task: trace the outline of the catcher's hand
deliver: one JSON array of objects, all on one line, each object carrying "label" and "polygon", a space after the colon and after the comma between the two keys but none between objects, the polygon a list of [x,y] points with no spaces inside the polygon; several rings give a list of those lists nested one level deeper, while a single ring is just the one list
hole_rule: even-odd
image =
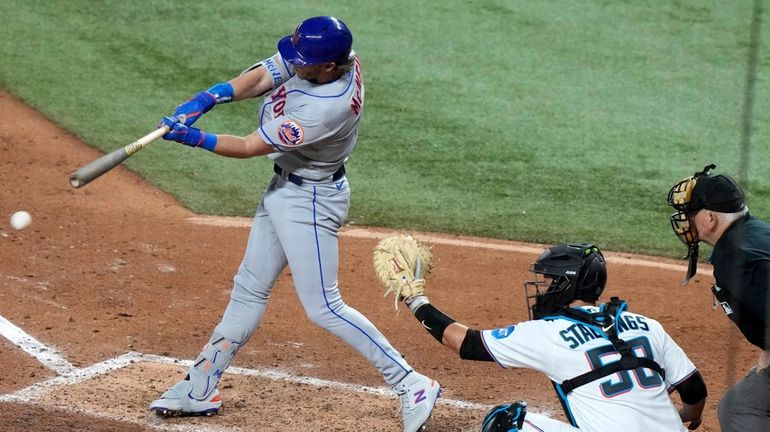
[{"label": "catcher's hand", "polygon": [[373,250],[373,263],[376,274],[386,289],[384,296],[388,296],[391,292],[395,294],[394,305],[398,311],[398,302],[404,300],[408,302],[411,298],[424,295],[425,279],[433,269],[434,261],[432,253],[427,246],[407,234],[403,234],[382,239]]}]

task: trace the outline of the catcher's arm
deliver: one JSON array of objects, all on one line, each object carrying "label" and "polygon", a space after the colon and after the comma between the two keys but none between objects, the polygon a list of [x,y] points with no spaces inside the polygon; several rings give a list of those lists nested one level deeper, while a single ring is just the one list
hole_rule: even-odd
[{"label": "catcher's arm", "polygon": [[471,328],[461,323],[457,322],[429,303],[427,296],[423,296],[424,298],[421,305],[412,310],[415,317],[430,334],[445,346],[459,354],[461,358],[466,360],[489,361],[494,361],[494,360],[483,344],[480,331]]},{"label": "catcher's arm", "polygon": [[698,428],[702,422],[706,399],[708,395],[707,387],[699,371],[697,371],[685,380],[677,384],[674,388],[679,394],[682,401],[682,408],[679,412],[682,422],[687,424],[688,430],[694,430]]}]

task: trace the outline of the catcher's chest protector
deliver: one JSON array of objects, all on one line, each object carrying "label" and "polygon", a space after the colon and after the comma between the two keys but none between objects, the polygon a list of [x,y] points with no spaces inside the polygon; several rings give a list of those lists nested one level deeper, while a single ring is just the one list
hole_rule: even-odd
[{"label": "catcher's chest protector", "polygon": [[620,360],[603,366],[570,379],[564,381],[559,385],[566,395],[579,387],[609,375],[625,370],[632,370],[640,367],[650,369],[658,373],[665,380],[665,371],[657,362],[650,358],[635,356],[626,342],[618,337],[616,323],[619,319],[621,314],[627,307],[626,303],[622,301],[617,297],[612,297],[610,302],[602,305],[598,313],[591,313],[578,309],[563,309],[560,314],[566,318],[578,321],[592,327],[595,331],[606,336],[620,355]]}]

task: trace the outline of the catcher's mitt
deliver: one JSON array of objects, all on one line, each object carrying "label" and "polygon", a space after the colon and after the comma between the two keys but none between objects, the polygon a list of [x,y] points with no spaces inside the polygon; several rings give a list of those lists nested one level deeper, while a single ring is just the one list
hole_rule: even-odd
[{"label": "catcher's mitt", "polygon": [[434,262],[432,253],[427,246],[406,233],[382,239],[373,250],[373,263],[376,274],[386,289],[384,296],[389,295],[392,291],[395,295],[394,304],[397,311],[399,301],[407,299],[424,294],[425,280],[433,268]]}]

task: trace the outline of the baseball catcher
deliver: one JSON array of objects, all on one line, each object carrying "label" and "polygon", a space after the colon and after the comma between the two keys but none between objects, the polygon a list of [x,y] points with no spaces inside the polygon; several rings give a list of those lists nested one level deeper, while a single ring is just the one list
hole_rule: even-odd
[{"label": "baseball catcher", "polygon": [[[434,260],[427,248],[407,234],[382,240],[375,250],[374,262],[377,275],[385,287],[407,306],[421,324],[435,339],[467,360],[494,361],[503,367],[521,367],[540,371],[550,377],[570,425],[526,410],[526,405],[521,402],[496,406],[485,418],[481,431],[588,431],[603,432],[623,428],[624,432],[639,432],[652,430],[685,431],[700,426],[707,390],[699,371],[658,322],[645,316],[629,312],[627,304],[616,297],[599,306],[597,302],[605,287],[607,275],[604,257],[596,245],[585,243],[558,244],[545,250],[529,269],[535,279],[524,284],[531,320],[496,329],[476,330],[457,322],[431,304],[425,292],[425,268],[432,268]],[[668,392],[669,387],[678,390],[683,408],[677,412]]]}]

